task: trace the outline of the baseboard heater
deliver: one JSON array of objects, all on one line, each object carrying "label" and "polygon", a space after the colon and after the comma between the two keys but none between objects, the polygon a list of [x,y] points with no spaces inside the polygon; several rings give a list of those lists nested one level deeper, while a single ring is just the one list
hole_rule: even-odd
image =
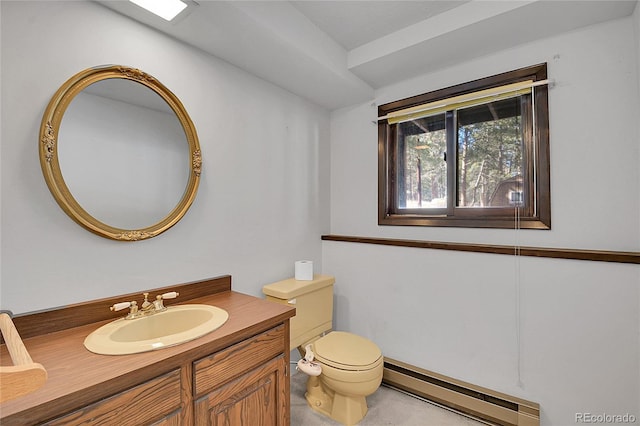
[{"label": "baseboard heater", "polygon": [[477,386],[385,357],[383,383],[409,393],[472,416],[493,424],[509,426],[539,426],[540,422],[539,416],[540,412],[539,404]]}]

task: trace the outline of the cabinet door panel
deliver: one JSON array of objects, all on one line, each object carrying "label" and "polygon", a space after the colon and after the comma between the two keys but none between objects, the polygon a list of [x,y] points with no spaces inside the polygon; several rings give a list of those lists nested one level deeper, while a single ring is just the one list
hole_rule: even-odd
[{"label": "cabinet door panel", "polygon": [[265,363],[283,353],[283,348],[287,348],[285,330],[284,326],[279,326],[268,331],[253,337],[214,354],[206,358],[194,362],[196,398],[201,395],[221,386],[230,380],[243,374],[247,371]]},{"label": "cabinet door panel", "polygon": [[148,424],[172,413],[180,408],[180,377],[179,370],[175,370],[135,387],[80,409],[65,416],[49,421],[45,425],[83,425],[87,424],[98,425],[131,424],[141,425]]},{"label": "cabinet door panel", "polygon": [[261,367],[257,368],[235,380],[199,399],[195,404],[195,417],[197,425],[218,426],[249,425],[274,426],[283,426],[287,424],[287,411],[288,397],[285,384],[286,377],[285,370],[286,366],[284,357],[280,356]]}]

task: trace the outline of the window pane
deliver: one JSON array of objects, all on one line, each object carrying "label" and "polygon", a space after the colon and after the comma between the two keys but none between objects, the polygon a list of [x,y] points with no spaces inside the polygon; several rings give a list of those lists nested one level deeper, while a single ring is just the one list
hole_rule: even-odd
[{"label": "window pane", "polygon": [[[551,229],[549,142],[549,112],[546,64],[539,64],[451,86],[378,106],[378,225],[390,225],[502,228]],[[530,82],[535,82],[530,90],[526,87]]]},{"label": "window pane", "polygon": [[397,180],[398,186],[397,191],[398,197],[397,204],[399,208],[447,208],[447,175],[445,154],[446,150],[445,115],[439,114],[434,116],[419,119],[398,124],[398,131]]},{"label": "window pane", "polygon": [[520,96],[512,98],[457,110],[457,144],[458,148],[457,186],[458,192],[457,207],[505,207],[521,205],[525,199],[523,192],[523,152],[523,138]]}]

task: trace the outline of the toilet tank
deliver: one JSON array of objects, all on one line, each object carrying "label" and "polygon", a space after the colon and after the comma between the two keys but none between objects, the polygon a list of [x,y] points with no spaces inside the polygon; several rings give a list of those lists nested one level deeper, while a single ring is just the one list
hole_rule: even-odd
[{"label": "toilet tank", "polygon": [[333,305],[333,285],[335,281],[334,277],[326,275],[314,275],[314,279],[308,281],[296,280],[292,278],[263,286],[263,292],[268,300],[296,307],[296,314],[290,321],[290,347],[293,349],[332,329]]}]

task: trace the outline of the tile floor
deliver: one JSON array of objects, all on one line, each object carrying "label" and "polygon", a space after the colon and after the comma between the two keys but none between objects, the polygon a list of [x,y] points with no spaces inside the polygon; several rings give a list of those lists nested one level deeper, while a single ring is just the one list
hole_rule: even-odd
[{"label": "tile floor", "polygon": [[[369,410],[365,417],[357,426],[381,426],[385,425],[398,426],[478,426],[486,424],[418,399],[388,387],[381,386],[375,393],[367,398]],[[302,373],[296,372],[294,368],[291,378],[291,426],[339,426],[340,424],[317,413],[308,407],[304,396],[306,385],[307,376]]]}]

